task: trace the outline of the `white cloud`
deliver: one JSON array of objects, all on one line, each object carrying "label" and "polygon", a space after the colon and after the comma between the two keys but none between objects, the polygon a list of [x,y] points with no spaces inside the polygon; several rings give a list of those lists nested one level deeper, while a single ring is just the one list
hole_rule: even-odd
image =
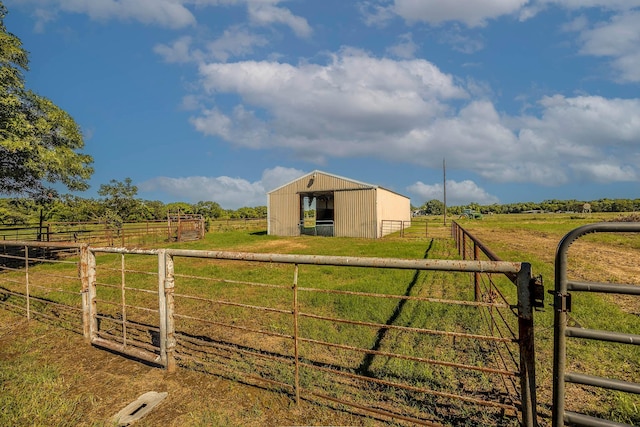
[{"label": "white cloud", "polygon": [[[330,63],[323,65],[303,63],[298,66],[283,63],[250,61],[225,64],[210,64],[200,67],[204,91],[214,96],[219,93],[237,93],[243,100],[242,108],[237,107],[225,116],[233,123],[233,129],[224,128],[225,133],[219,131],[221,117],[208,111],[192,119],[200,130],[211,135],[218,135],[235,144],[253,147],[283,147],[292,151],[297,157],[322,163],[327,156],[344,157],[369,153],[376,149],[380,152],[387,151],[389,135],[399,138],[409,129],[440,116],[448,109],[442,100],[466,97],[466,92],[454,83],[452,77],[441,72],[429,62],[423,60],[401,61],[374,58],[358,51],[347,50],[333,56]],[[266,116],[270,119],[257,119]]]},{"label": "white cloud", "polygon": [[213,58],[225,62],[231,57],[241,57],[253,53],[253,48],[267,45],[268,41],[265,37],[251,33],[244,28],[235,26],[225,30],[222,36],[215,40],[207,44],[207,49]]},{"label": "white cloud", "polygon": [[232,57],[241,57],[253,53],[254,47],[260,47],[268,44],[268,40],[263,36],[251,33],[240,26],[235,26],[225,30],[220,37],[204,44],[202,48],[195,47],[193,38],[189,36],[183,36],[178,38],[169,44],[157,44],[153,49],[155,53],[159,55],[168,63],[201,63],[212,60],[225,62]]},{"label": "white cloud", "polygon": [[36,14],[37,20],[36,29],[42,31],[46,23],[54,19],[57,11],[84,14],[97,21],[107,21],[113,19],[125,21],[136,21],[146,24],[175,29],[196,25],[196,16],[187,8],[194,6],[198,8],[228,6],[245,6],[251,23],[262,26],[270,26],[274,24],[281,24],[287,26],[299,37],[309,37],[312,33],[312,29],[305,18],[294,15],[289,9],[277,6],[283,0],[22,0],[23,3],[31,3],[37,6]]},{"label": "white cloud", "polygon": [[259,25],[270,25],[276,23],[287,25],[300,37],[310,37],[312,30],[306,19],[292,14],[291,11],[285,8],[277,7],[274,4],[278,3],[278,0],[264,1],[249,1],[248,8],[249,17],[252,23]]},{"label": "white cloud", "polygon": [[[498,198],[488,193],[474,182],[470,180],[466,180],[459,182],[452,180],[446,180],[447,200],[447,204],[453,206],[467,205],[474,202],[484,206],[500,202]],[[435,199],[443,202],[444,190],[442,184],[425,184],[419,181],[407,187],[407,191],[417,196],[417,204],[421,204],[424,202]]]},{"label": "white cloud", "polygon": [[582,45],[580,54],[607,57],[612,58],[612,66],[617,73],[616,77],[623,81],[630,82],[640,82],[640,11],[632,11],[615,15],[607,22],[597,24],[590,28],[580,28],[579,39]]},{"label": "white cloud", "polygon": [[283,166],[277,166],[277,167],[263,171],[261,182],[266,192],[271,191],[292,181],[308,173],[299,169],[282,167]]},{"label": "white cloud", "polygon": [[614,163],[607,163],[606,161],[598,164],[588,163],[579,163],[570,165],[571,169],[575,172],[577,176],[587,181],[593,182],[604,183],[632,181],[638,181],[638,172],[629,166],[624,166]]},{"label": "white cloud", "polygon": [[162,44],[157,44],[153,49],[154,52],[162,57],[167,63],[186,63],[194,60],[191,50],[192,37],[184,36],[173,41],[170,45]]},{"label": "white cloud", "polygon": [[523,6],[527,4],[529,0],[476,0],[472,1],[464,0],[395,0],[393,10],[404,19],[409,22],[427,22],[431,24],[438,24],[449,21],[463,22],[470,27],[485,26],[488,20],[518,12]]},{"label": "white cloud", "polygon": [[164,177],[157,177],[139,184],[139,189],[143,192],[161,191],[174,198],[194,203],[198,201],[214,201],[220,204],[225,209],[237,209],[241,207],[248,207],[263,206],[267,204],[266,193],[292,180],[302,176],[305,172],[295,169],[278,166],[272,169],[267,169],[263,172],[261,180],[253,182],[240,178],[234,178],[226,176],[214,177],[195,176],[178,178]]},{"label": "white cloud", "polygon": [[[494,182],[531,182],[547,185],[557,185],[579,179],[615,182],[636,177],[640,160],[640,99],[611,99],[595,96],[566,97],[559,95],[541,98],[530,114],[518,116],[501,113],[486,99],[468,99],[470,93],[483,96],[473,81],[467,90],[453,76],[445,74],[426,60],[395,60],[373,57],[363,52],[346,49],[333,55],[327,64],[260,62],[210,63],[200,67],[202,92],[209,104],[215,104],[218,94],[236,94],[241,101],[232,108],[219,106],[202,110],[192,118],[192,123],[202,133],[221,138],[233,144],[258,149],[283,148],[291,157],[323,164],[329,158],[368,157],[438,168],[442,158],[447,158],[451,167],[466,169]],[[591,174],[580,164],[591,164]]]},{"label": "white cloud", "polygon": [[525,118],[525,126],[546,139],[560,141],[572,141],[584,147],[600,147],[605,148],[626,147],[630,149],[635,148],[640,142],[640,99],[609,99],[598,96],[581,96],[569,98],[559,95],[544,97],[538,102],[543,108],[542,118]]},{"label": "white cloud", "polygon": [[462,53],[469,54],[482,50],[484,47],[484,41],[481,35],[468,36],[463,34],[456,24],[452,29],[443,32],[440,36],[440,41],[447,44],[451,45],[453,49]]},{"label": "white cloud", "polygon": [[418,45],[414,42],[411,33],[406,33],[399,36],[399,42],[391,47],[387,48],[387,51],[398,58],[409,59],[413,58],[417,49],[418,49]]},{"label": "white cloud", "polygon": [[553,5],[571,10],[574,10],[588,8],[600,8],[608,10],[628,10],[640,6],[640,0],[536,0],[533,3],[540,6]]},{"label": "white cloud", "polygon": [[52,0],[25,0],[42,6],[42,10],[47,11],[46,17],[50,17],[53,10],[59,10],[64,12],[86,14],[93,20],[104,21],[115,19],[126,21],[138,21],[145,24],[151,24],[171,28],[181,28],[196,24],[195,16],[184,6],[185,1],[172,0]]},{"label": "white cloud", "polygon": [[365,24],[371,26],[383,27],[396,16],[392,5],[387,4],[391,0],[376,0],[382,4],[377,3],[373,0],[371,1],[360,1],[357,5],[360,13]]}]

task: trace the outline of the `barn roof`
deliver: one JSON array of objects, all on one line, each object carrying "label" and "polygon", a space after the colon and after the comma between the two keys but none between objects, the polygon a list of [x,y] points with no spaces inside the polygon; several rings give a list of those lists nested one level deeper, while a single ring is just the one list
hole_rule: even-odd
[{"label": "barn roof", "polygon": [[333,177],[339,179],[351,182],[362,186],[366,188],[377,189],[383,189],[390,192],[409,199],[410,198],[406,196],[381,186],[367,183],[349,178],[344,177],[334,174],[318,170],[315,170],[311,172],[293,180],[272,190],[266,193],[269,194],[275,192],[289,185],[294,182],[313,176],[315,174],[322,174]]}]

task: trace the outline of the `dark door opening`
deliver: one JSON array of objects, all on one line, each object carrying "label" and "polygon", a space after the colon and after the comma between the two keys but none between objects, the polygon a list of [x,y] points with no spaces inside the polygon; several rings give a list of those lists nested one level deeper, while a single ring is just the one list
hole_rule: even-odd
[{"label": "dark door opening", "polygon": [[311,193],[300,193],[300,234],[309,235],[330,236],[334,236],[334,196],[333,192],[315,192]]}]

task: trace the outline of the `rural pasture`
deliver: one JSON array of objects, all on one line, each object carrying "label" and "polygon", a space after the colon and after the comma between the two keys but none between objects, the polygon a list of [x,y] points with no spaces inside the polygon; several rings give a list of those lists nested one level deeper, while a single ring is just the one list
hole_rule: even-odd
[{"label": "rural pasture", "polygon": [[[109,425],[108,418],[146,390],[169,391],[170,398],[137,425],[273,425],[375,425],[402,422],[375,415],[359,416],[360,410],[330,401],[305,398],[297,406],[290,390],[276,383],[291,384],[292,369],[281,359],[244,357],[257,348],[262,355],[290,355],[292,327],[286,313],[290,308],[290,291],[291,269],[286,267],[194,259],[176,264],[176,311],[180,322],[176,352],[179,369],[172,374],[90,346],[83,341],[79,310],[62,313],[62,307],[42,308],[50,316],[27,324],[14,308],[0,311],[0,383],[2,387],[0,425]],[[518,425],[518,419],[510,409],[479,406],[411,392],[410,387],[429,387],[446,395],[462,388],[478,395],[498,394],[508,401],[513,385],[480,371],[457,372],[456,367],[437,365],[426,368],[412,359],[400,359],[381,354],[354,352],[350,347],[374,348],[381,353],[397,351],[415,358],[455,361],[464,365],[493,366],[493,346],[449,336],[424,336],[402,331],[384,332],[353,323],[328,324],[321,319],[339,317],[354,322],[372,322],[477,334],[489,333],[477,307],[426,304],[420,300],[384,298],[372,300],[347,292],[363,292],[473,301],[473,289],[468,273],[445,274],[390,270],[374,272],[358,268],[339,269],[327,266],[301,267],[299,287],[342,291],[346,293],[301,292],[299,305],[311,314],[298,325],[308,335],[298,350],[307,363],[407,384],[409,389],[393,390],[383,383],[375,387],[364,385],[357,376],[336,380],[317,369],[303,372],[299,379],[305,388],[364,405],[374,401],[382,408],[403,408],[401,412],[429,415],[424,419],[451,425]],[[266,235],[260,230],[209,233],[203,241],[170,244],[174,248],[262,253],[426,259],[460,259],[441,217],[416,224],[419,237],[372,240],[340,238],[282,238]],[[558,242],[566,232],[587,223],[614,219],[617,215],[540,214],[534,215],[492,215],[480,220],[457,220],[504,260],[530,262],[535,275],[542,273],[546,290],[553,288],[553,259]],[[631,235],[591,235],[571,247],[569,275],[581,280],[639,284],[640,237]],[[591,328],[640,334],[640,301],[632,298],[592,295],[576,296],[570,321]],[[578,342],[568,350],[568,360],[586,372],[637,381],[640,371],[640,354],[632,347]],[[571,387],[567,407],[631,424],[640,424],[638,397],[622,393],[605,393],[579,386]],[[549,295],[544,310],[535,313],[539,424],[548,425],[550,412],[553,327]],[[99,281],[105,285],[98,296],[104,302],[103,330],[119,333],[117,304],[122,258],[111,253],[97,256]],[[73,264],[60,264],[31,266],[31,280],[48,274],[47,285],[64,291],[45,295],[65,306],[80,307],[72,272],[62,272]],[[141,256],[127,257],[127,287],[146,289],[157,286],[152,259]],[[511,299],[515,291],[510,281],[495,277],[495,287]],[[145,325],[154,314],[141,310],[128,320]],[[210,299],[241,301],[234,305],[212,307]],[[150,295],[142,291],[133,304],[143,305]],[[269,313],[257,315],[250,307],[269,306]],[[212,277],[225,277],[224,287],[216,288]],[[15,282],[2,281],[1,286],[18,292]],[[218,327],[222,323],[239,325],[235,331]],[[246,353],[220,348],[220,341]],[[256,376],[273,380],[273,384],[251,380]],[[13,302],[13,296],[4,293],[4,302]],[[333,347],[319,346],[317,341],[333,343]],[[257,330],[271,333],[267,339]]]}]

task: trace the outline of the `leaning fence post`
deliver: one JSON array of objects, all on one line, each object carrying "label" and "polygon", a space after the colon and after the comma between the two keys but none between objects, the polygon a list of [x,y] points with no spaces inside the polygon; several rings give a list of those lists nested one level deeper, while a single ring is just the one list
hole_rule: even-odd
[{"label": "leaning fence post", "polygon": [[517,275],[518,311],[520,367],[521,408],[522,414],[523,426],[528,427],[532,427],[537,426],[537,414],[536,391],[534,338],[533,319],[533,306],[530,285],[532,276],[530,263],[522,263],[521,268]]}]

